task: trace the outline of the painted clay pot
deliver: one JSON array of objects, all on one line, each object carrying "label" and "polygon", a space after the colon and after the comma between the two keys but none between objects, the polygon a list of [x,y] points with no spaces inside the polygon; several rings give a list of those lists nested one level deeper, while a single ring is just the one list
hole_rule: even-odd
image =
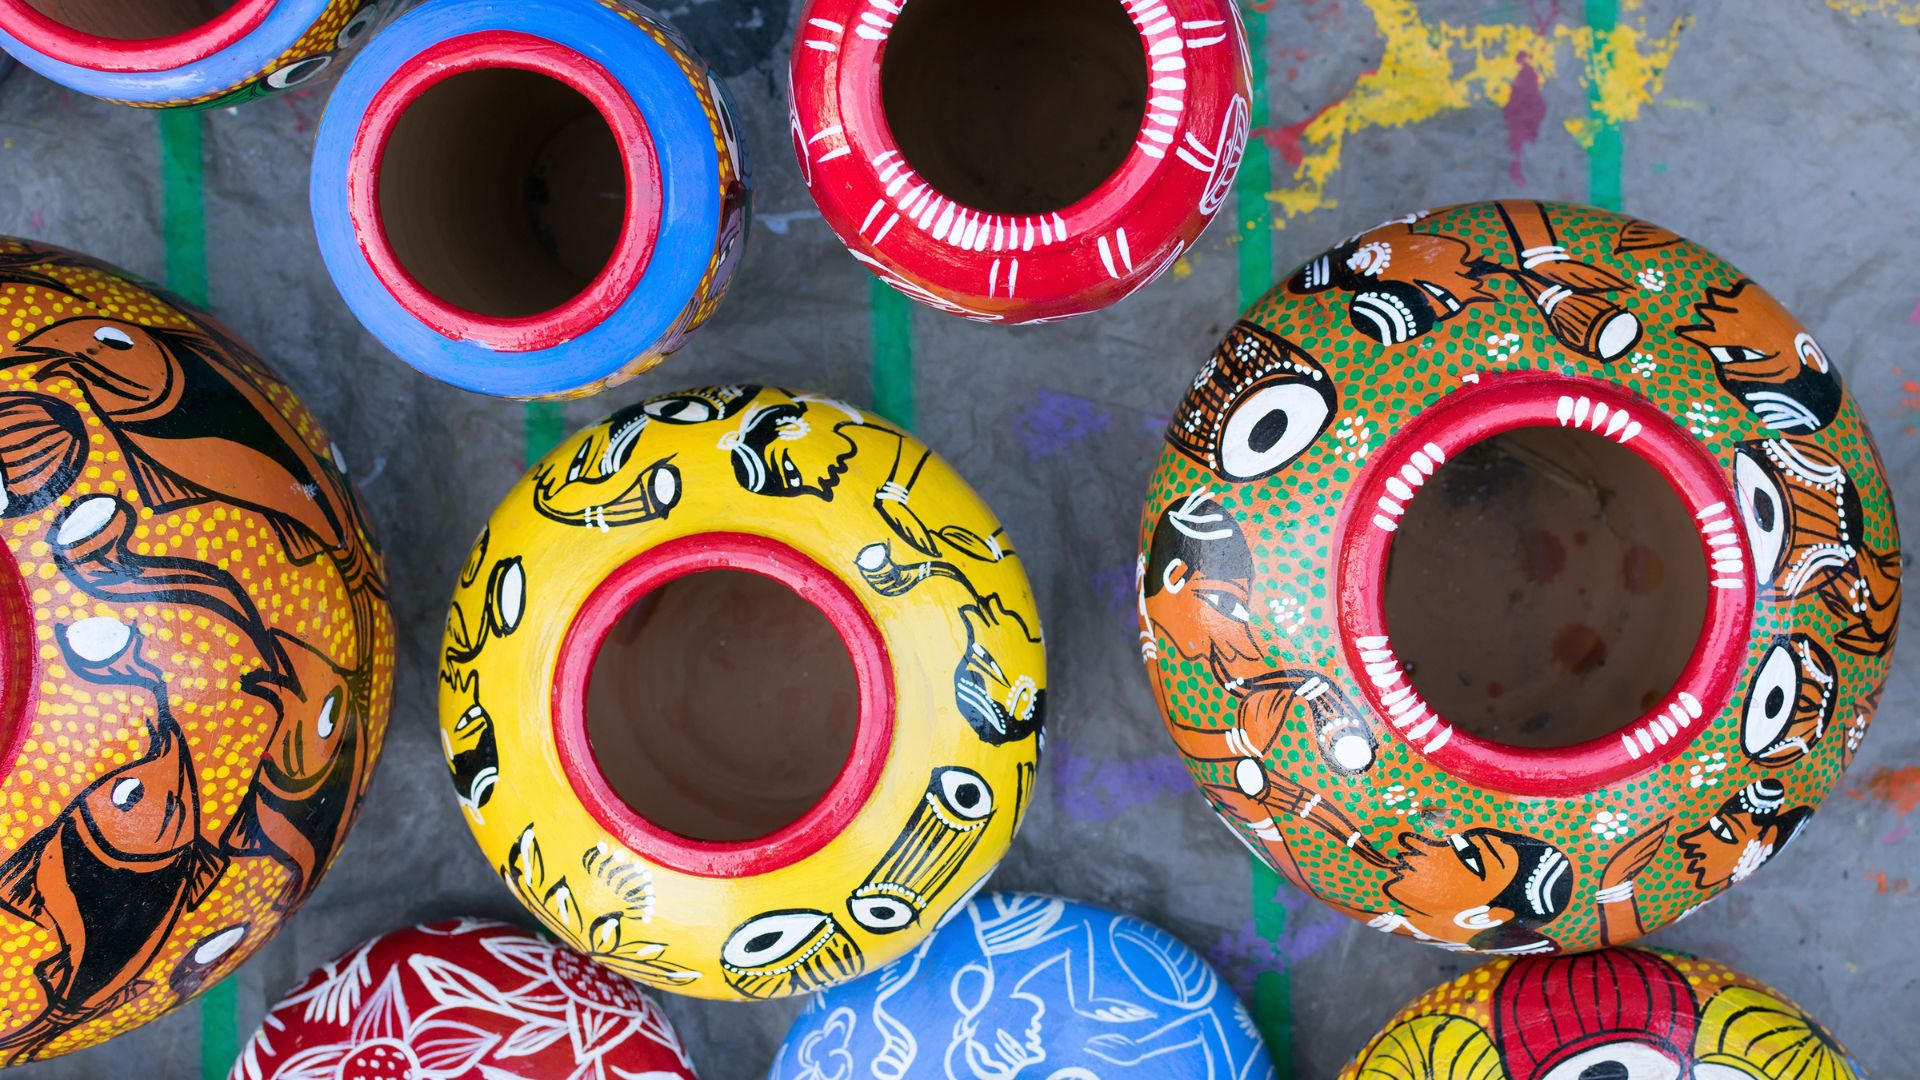
[{"label": "painted clay pot", "polygon": [[1677,918],[1755,871],[1795,837],[1856,752],[1887,672],[1900,599],[1898,538],[1883,472],[1858,410],[1815,340],[1760,287],[1714,256],[1657,226],[1585,207],[1509,201],[1457,207],[1385,223],[1312,260],[1250,311],[1208,361],[1179,404],[1145,509],[1140,567],[1141,642],[1154,692],[1176,743],[1211,804],[1258,856],[1322,900],[1379,929],[1453,949],[1503,953],[1588,949],[1626,942]]},{"label": "painted clay pot", "polygon": [[376,29],[388,0],[5,0],[0,0],[0,47],[40,74],[77,92],[138,107],[224,107],[315,82]]},{"label": "painted clay pot", "polygon": [[663,361],[712,315],[732,280],[748,228],[749,176],[721,84],[681,36],[649,10],[620,0],[428,0],[385,29],[344,76],[330,101],[318,135],[310,192],[316,231],[328,269],[354,315],[397,356],[428,375],[467,389],[520,398],[586,395],[625,380]]},{"label": "painted clay pot", "polygon": [[634,983],[612,975],[573,952],[510,925],[479,919],[456,919],[404,928],[369,941],[318,969],[273,1007],[230,1071],[230,1080],[303,1080],[312,1076],[356,1080],[425,1080],[438,1077],[543,1080],[562,1077],[645,1077],[649,1080],[692,1080],[694,1073],[668,1017]]},{"label": "painted clay pot", "polygon": [[1244,32],[1233,0],[1060,0],[1041,6],[1013,0],[915,0],[910,4],[872,4],[864,0],[809,0],[799,24],[791,62],[791,131],[803,176],[826,221],[858,260],[893,288],[930,307],[980,321],[1018,323],[1059,319],[1104,308],[1150,284],[1190,248],[1229,195],[1248,140],[1250,67]]},{"label": "painted clay pot", "polygon": [[942,1080],[951,1076],[1152,1077],[1162,1080],[1275,1080],[1275,1067],[1245,1008],[1204,959],[1168,932],[1141,920],[1076,901],[1029,894],[988,893],[968,903],[915,950],[865,979],[816,995],[788,1033],[768,1077],[777,1080],[874,1073],[906,1080]]},{"label": "painted clay pot", "polygon": [[622,410],[566,440],[505,497],[460,574],[441,660],[441,727],[453,782],[481,848],[516,896],[564,941],[620,973],[665,990],[709,998],[773,998],[821,989],[906,953],[1003,856],[1033,794],[1044,699],[1044,658],[1036,607],[1020,560],[989,510],[954,471],[913,438],[835,399],[756,385],[666,394]]},{"label": "painted clay pot", "polygon": [[1666,951],[1616,948],[1582,956],[1500,959],[1434,989],[1403,1010],[1341,1074],[1341,1080],[1594,1080],[1861,1080],[1865,1075],[1831,1034],[1778,993],[1714,962]]},{"label": "painted clay pot", "polygon": [[354,821],[385,731],[393,667],[393,630],[380,554],[339,452],[285,385],[223,327],[174,298],[80,255],[16,240],[0,240],[0,315],[9,321],[0,372],[0,728],[0,1064],[56,1055],[94,1044],[159,1016],[221,978],[257,950],[317,885]]}]

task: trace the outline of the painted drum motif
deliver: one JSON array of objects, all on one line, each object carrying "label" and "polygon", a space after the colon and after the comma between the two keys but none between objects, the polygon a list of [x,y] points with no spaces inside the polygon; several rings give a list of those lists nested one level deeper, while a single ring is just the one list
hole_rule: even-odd
[{"label": "painted drum motif", "polygon": [[680,1040],[660,1008],[631,982],[614,976],[567,949],[507,924],[460,918],[406,928],[377,937],[321,967],[275,1005],[233,1066],[228,1080],[518,1080],[647,1078],[651,1080],[693,1080],[694,1074]]},{"label": "painted drum motif", "polygon": [[[1796,836],[1857,751],[1887,672],[1900,598],[1899,544],[1888,489],[1861,415],[1813,337],[1756,284],[1702,249],[1657,226],[1586,207],[1510,201],[1462,206],[1388,222],[1307,263],[1231,330],[1179,404],[1144,512],[1139,596],[1142,649],[1158,705],[1205,798],[1258,856],[1321,900],[1378,929],[1456,950],[1507,953],[1586,950],[1626,942],[1680,917],[1763,865]],[[1625,449],[1671,488],[1682,544],[1705,564],[1698,641],[1671,689],[1639,700],[1640,719],[1591,741],[1548,749],[1511,747],[1464,731],[1423,699],[1388,633],[1382,596],[1393,541],[1437,471],[1489,436],[1533,430]]]},{"label": "painted drum motif", "polygon": [[1084,903],[1038,895],[990,892],[970,902],[916,949],[866,979],[816,995],[788,1033],[768,1080],[807,1080],[872,1073],[904,1080],[946,1080],[953,1077],[1155,1078],[1159,1080],[1275,1080],[1277,1073],[1248,1012],[1205,960],[1174,936],[1146,922]]},{"label": "painted drum motif", "polygon": [[212,19],[197,24],[159,4],[88,5],[83,3],[0,0],[0,46],[41,75],[81,93],[143,108],[225,107],[312,83],[344,61],[349,50],[373,34],[393,0],[240,0]]},{"label": "painted drum motif", "polygon": [[[811,0],[802,12],[791,60],[791,133],[803,176],[826,221],[856,258],[883,282],[921,304],[975,321],[1005,323],[1047,322],[1100,310],[1148,286],[1190,249],[1229,195],[1250,135],[1250,67],[1244,30],[1233,0],[1096,0],[1040,8],[1004,1],[970,5],[940,0]],[[1061,168],[1084,168],[1084,160],[1061,162],[1010,135],[1011,113],[1044,114],[1059,130],[1037,129],[1033,142],[1069,144],[1108,165],[1080,184],[1058,187],[1035,157]],[[910,90],[896,91],[887,57],[903,46],[915,49],[899,73],[949,62],[961,78],[980,72],[981,84],[956,87],[942,73],[927,94],[945,103],[920,116]],[[1138,91],[1138,107],[1123,117],[1109,116],[1108,81],[1122,60],[1140,67],[1137,88],[1120,80],[1112,96]],[[981,157],[943,165],[942,132],[970,141]],[[998,191],[971,191],[981,174],[993,175]],[[991,92],[1010,85],[1030,94],[1004,101]],[[902,30],[917,19],[923,23],[905,46]],[[1117,20],[1119,41],[1099,32]]]},{"label": "painted drum motif", "polygon": [[[779,998],[836,984],[905,953],[1001,859],[1033,796],[1045,699],[1044,653],[1037,610],[1021,561],[991,512],[954,472],[920,442],[835,398],[760,386],[723,386],[659,396],[621,410],[563,442],[507,495],[473,549],[455,591],[440,668],[442,735],[454,786],[476,838],[513,893],[566,943],[620,973],[661,989],[708,998]],[[595,659],[624,615],[650,610],[667,586],[724,569],[783,584],[824,615],[850,663],[857,723],[830,787],[783,828],[722,843],[688,838],[646,818],[615,793],[588,737],[588,683]],[[681,786],[711,783],[745,801],[759,795],[734,774],[669,772]],[[664,700],[649,698],[634,710],[674,717]],[[716,684],[701,697],[742,691]]]},{"label": "painted drum motif", "polygon": [[1866,1075],[1825,1028],[1772,990],[1714,962],[1666,951],[1615,949],[1574,957],[1499,959],[1435,989],[1408,1006],[1341,1074],[1341,1080],[1862,1080]]},{"label": "painted drum motif", "polygon": [[0,933],[8,959],[0,968],[0,1061],[17,1062],[81,1049],[159,1016],[219,979],[256,951],[317,885],[353,823],[384,735],[393,671],[393,629],[380,554],[338,448],[253,353],[205,315],[104,265],[64,250],[0,239],[0,307],[12,320],[0,362],[0,517],[6,521],[0,559],[0,753]]},{"label": "painted drum motif", "polygon": [[355,316],[398,357],[428,375],[472,391],[520,398],[583,397],[624,381],[664,361],[713,315],[731,283],[749,230],[750,171],[721,81],[678,32],[653,12],[626,0],[429,0],[394,21],[360,57],[332,95],[318,136],[311,193],[316,232],[330,273]]}]

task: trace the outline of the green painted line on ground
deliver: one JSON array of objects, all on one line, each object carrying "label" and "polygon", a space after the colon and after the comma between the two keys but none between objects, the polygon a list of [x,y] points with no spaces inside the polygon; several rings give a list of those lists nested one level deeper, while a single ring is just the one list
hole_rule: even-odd
[{"label": "green painted line on ground", "polygon": [[912,430],[916,421],[912,328],[913,302],[876,277],[870,281],[871,361],[871,402],[875,412],[906,430]]},{"label": "green painted line on ground", "polygon": [[[1290,973],[1279,943],[1287,930],[1289,914],[1279,899],[1284,880],[1261,860],[1250,857],[1252,918],[1256,936],[1271,944],[1270,967],[1256,974],[1249,1008],[1281,1076],[1291,1075],[1293,1059],[1293,1026]],[[1242,311],[1250,307],[1269,291],[1275,277],[1273,227],[1267,193],[1272,188],[1273,146],[1261,137],[1250,142],[1235,183],[1237,238],[1238,302]],[[1242,6],[1250,54],[1254,61],[1250,91],[1250,127],[1257,133],[1270,128],[1266,88],[1267,34],[1264,12],[1250,5]]]},{"label": "green painted line on ground", "polygon": [[523,405],[523,433],[525,464],[530,469],[561,442],[565,434],[566,423],[563,403],[556,401],[529,401]]},{"label": "green painted line on ground", "polygon": [[1617,211],[1623,207],[1623,142],[1621,124],[1607,118],[1601,106],[1605,73],[1612,62],[1612,36],[1618,22],[1619,0],[1585,0],[1585,20],[1594,37],[1588,72],[1588,98],[1590,142],[1588,147],[1589,201],[1596,206]]},{"label": "green painted line on ground", "polygon": [[[206,219],[204,187],[204,113],[192,110],[168,110],[157,113],[162,189],[161,221],[165,249],[164,272],[166,287],[188,302],[205,308],[209,302]],[[202,993],[192,1007],[198,1010],[200,1069],[201,1080],[225,1080],[240,1049],[239,1016],[240,980],[231,974]]]}]

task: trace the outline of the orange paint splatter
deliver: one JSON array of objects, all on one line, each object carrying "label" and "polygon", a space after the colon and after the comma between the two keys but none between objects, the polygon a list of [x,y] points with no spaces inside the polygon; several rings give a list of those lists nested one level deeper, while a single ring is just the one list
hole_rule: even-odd
[{"label": "orange paint splatter", "polygon": [[1869,777],[1863,788],[1853,788],[1848,791],[1850,797],[1856,799],[1872,798],[1889,804],[1902,817],[1920,807],[1920,765],[1878,770]]}]

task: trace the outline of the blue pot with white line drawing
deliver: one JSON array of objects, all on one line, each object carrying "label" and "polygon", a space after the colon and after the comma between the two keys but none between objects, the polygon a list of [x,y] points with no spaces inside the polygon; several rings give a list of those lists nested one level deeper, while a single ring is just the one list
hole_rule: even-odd
[{"label": "blue pot with white line drawing", "polygon": [[1141,920],[1076,901],[1031,894],[987,892],[960,910],[913,952],[862,978],[817,995],[791,1028],[769,1074],[769,1080],[844,1080],[869,1076],[908,1080],[1276,1080],[1276,1070],[1247,1011],[1206,960],[1166,931]]}]

